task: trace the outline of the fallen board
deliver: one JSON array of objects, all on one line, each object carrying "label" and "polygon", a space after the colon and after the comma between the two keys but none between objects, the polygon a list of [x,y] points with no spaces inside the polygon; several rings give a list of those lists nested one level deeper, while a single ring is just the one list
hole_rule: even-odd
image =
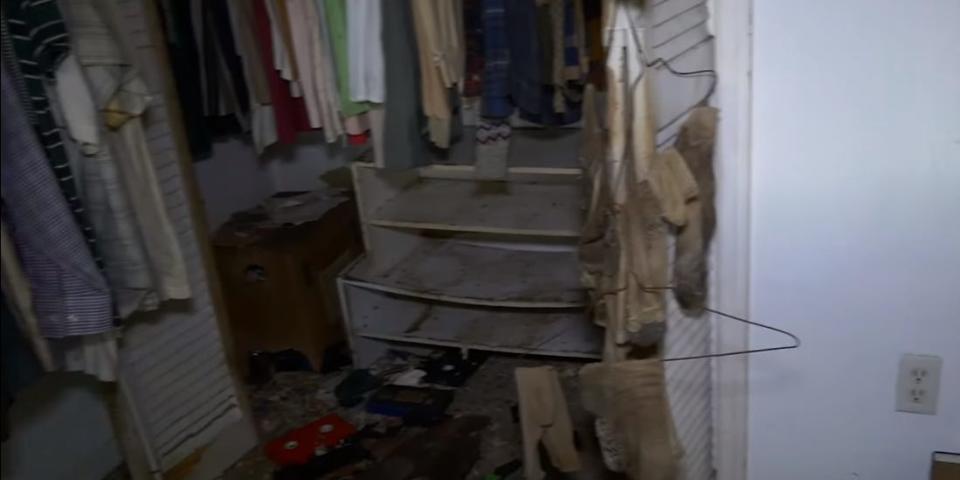
[{"label": "fallen board", "polygon": [[347,286],[348,308],[352,316],[354,333],[365,338],[416,344],[468,348],[509,353],[591,359],[600,358],[602,346],[602,329],[591,324],[582,310],[522,310],[478,307],[463,305],[420,301],[353,286]]},{"label": "fallen board", "polygon": [[468,304],[523,308],[567,308],[585,306],[585,293],[580,283],[578,258],[575,251],[531,251],[481,246],[453,241],[424,239],[423,244],[417,247],[408,255],[389,267],[376,269],[369,257],[362,260],[345,272],[343,277],[346,282],[379,290],[428,299]]},{"label": "fallen board", "polygon": [[433,230],[564,237],[578,238],[581,229],[583,194],[580,182],[561,183],[484,182],[423,178],[403,189],[366,219],[375,225]]}]

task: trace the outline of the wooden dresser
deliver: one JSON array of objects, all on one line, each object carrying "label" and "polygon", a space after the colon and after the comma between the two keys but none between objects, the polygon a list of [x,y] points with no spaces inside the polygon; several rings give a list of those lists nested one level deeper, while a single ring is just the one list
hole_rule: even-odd
[{"label": "wooden dresser", "polygon": [[233,219],[218,230],[213,241],[218,272],[221,279],[240,370],[246,373],[248,369],[247,360],[250,352],[295,349],[306,355],[317,370],[321,367],[325,348],[344,339],[336,283],[337,274],[363,251],[358,225],[356,203],[350,199],[330,209],[316,220],[296,225],[253,228]]}]

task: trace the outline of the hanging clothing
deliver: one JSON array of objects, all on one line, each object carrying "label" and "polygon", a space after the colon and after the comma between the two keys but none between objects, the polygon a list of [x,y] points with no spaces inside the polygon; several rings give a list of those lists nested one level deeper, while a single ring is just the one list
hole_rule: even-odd
[{"label": "hanging clothing", "polygon": [[495,119],[480,117],[477,123],[475,138],[475,177],[480,179],[495,180],[504,179],[508,172],[509,147],[512,135],[512,128],[508,120],[502,119]]},{"label": "hanging clothing", "polygon": [[648,480],[674,480],[678,477],[683,451],[678,441],[674,423],[667,399],[663,363],[658,359],[595,363],[584,366],[579,373],[581,395],[584,408],[598,417],[604,419],[606,424],[613,427],[612,440],[622,462],[628,478]]},{"label": "hanging clothing", "polygon": [[382,21],[381,0],[351,0],[349,9],[346,9],[348,58],[349,64],[349,82],[350,100],[357,102],[366,102],[383,103],[385,98],[384,49],[381,41],[382,29]]},{"label": "hanging clothing", "polygon": [[332,56],[334,62],[331,67],[335,75],[333,79],[328,81],[338,93],[340,111],[342,115],[345,132],[351,135],[357,135],[362,134],[369,129],[365,116],[361,117],[368,109],[368,104],[351,100],[349,63],[347,47],[347,30],[346,9],[344,0],[318,0],[317,3],[321,18],[321,34],[324,39],[328,56]]},{"label": "hanging clothing", "polygon": [[686,222],[677,234],[673,281],[675,298],[682,309],[694,315],[702,314],[707,300],[707,263],[706,254],[716,226],[715,195],[715,179],[713,169],[713,153],[718,117],[717,109],[709,107],[698,107],[691,112],[681,128],[675,143],[675,149],[692,175],[697,187],[697,195],[685,202],[684,209]]},{"label": "hanging clothing", "polygon": [[91,255],[81,230],[59,188],[57,178],[47,161],[20,103],[4,62],[2,74],[2,98],[4,117],[2,124],[2,194],[4,205],[3,215],[22,261],[24,272],[30,283],[34,309],[42,335],[52,337],[100,333],[111,329],[113,317],[110,289]]},{"label": "hanging clothing", "polygon": [[259,154],[263,153],[266,147],[276,142],[278,138],[276,123],[267,79],[259,47],[256,43],[256,37],[250,33],[254,30],[253,15],[253,0],[238,0],[227,3],[231,24],[231,29],[235,46],[241,62],[246,83],[249,87],[250,105],[251,106],[249,127],[255,150]]},{"label": "hanging clothing", "polygon": [[[59,97],[59,109],[65,121],[57,124],[64,124],[68,133],[77,143],[80,150],[86,153],[94,154],[99,149],[100,139],[97,110],[78,61],[76,53],[71,53],[64,59],[56,70],[54,88],[55,95]],[[83,185],[78,182],[78,188],[82,196]],[[54,95],[49,95],[52,104]],[[71,165],[76,173],[76,165]],[[76,29],[71,29],[74,34]]]},{"label": "hanging clothing", "polygon": [[292,38],[292,49],[299,81],[302,88],[311,127],[316,128],[322,127],[327,142],[333,142],[344,133],[339,114],[340,106],[336,91],[335,75],[329,43],[324,40],[321,28],[321,18],[315,0],[286,0],[286,5]]},{"label": "hanging clothing", "polygon": [[[67,23],[72,33],[72,43],[81,69],[75,72],[58,70],[58,88],[62,110],[75,114],[65,115],[69,132],[75,132],[77,122],[103,131],[104,142],[88,143],[80,148],[84,155],[79,180],[83,199],[87,203],[91,218],[104,246],[105,273],[113,291],[118,315],[124,319],[134,312],[156,309],[161,301],[172,298],[188,298],[189,294],[185,263],[158,187],[151,156],[143,154],[147,146],[139,144],[141,126],[140,110],[150,97],[136,67],[128,59],[118,40],[121,28],[117,14],[107,3],[90,0],[76,0],[69,3],[65,11]],[[93,106],[93,111],[77,116],[76,103]]]},{"label": "hanging clothing", "polygon": [[296,97],[302,97],[302,91],[299,85],[299,76],[296,70],[296,63],[293,56],[293,37],[287,7],[287,0],[265,0],[265,4],[269,18],[271,29],[271,42],[274,47],[273,52],[274,67],[280,72],[282,78],[291,82],[291,92]]},{"label": "hanging clothing", "polygon": [[453,108],[450,99],[449,89],[462,80],[464,53],[460,4],[446,0],[412,0],[412,7],[421,77],[421,94],[423,111],[428,120],[428,128],[430,141],[439,148],[449,148],[452,131]]},{"label": "hanging clothing", "polygon": [[579,241],[578,252],[581,269],[581,282],[591,296],[591,311],[594,322],[604,327],[609,314],[605,309],[605,298],[610,292],[606,292],[607,284],[606,271],[616,265],[610,253],[615,246],[614,233],[610,225],[608,214],[612,205],[607,172],[604,143],[606,139],[600,121],[594,84],[589,84],[584,93],[582,137],[579,159],[584,172],[584,190],[587,195],[587,206]]},{"label": "hanging clothing", "polygon": [[385,168],[402,170],[422,165],[427,162],[422,133],[424,124],[420,111],[420,71],[418,67],[418,51],[414,29],[411,6],[409,2],[397,1],[387,1],[382,3],[382,43],[384,47],[385,75],[390,80],[385,84],[386,100],[384,104],[382,150],[384,154],[383,164]]},{"label": "hanging clothing", "polygon": [[254,28],[254,0],[231,0],[226,4],[229,15],[232,37],[244,73],[244,77],[251,93],[250,97],[253,102],[261,104],[269,104],[271,99],[266,74],[261,57],[261,53],[255,36],[250,34]]},{"label": "hanging clothing", "polygon": [[311,41],[310,23],[318,21],[315,14],[315,6],[312,10],[314,18],[307,18],[307,6],[312,4],[312,0],[285,0],[277,3],[285,6],[286,15],[286,21],[289,26],[291,59],[297,74],[296,78],[303,89],[303,95],[311,128],[319,128],[323,126],[317,94],[317,90],[314,86],[313,50],[314,46]]},{"label": "hanging clothing", "polygon": [[541,77],[541,68],[542,58],[537,17],[537,7],[534,0],[509,0],[504,2],[506,6],[505,13],[509,61],[509,94],[515,106],[522,111],[539,112],[542,82]]},{"label": "hanging clothing", "polygon": [[57,2],[3,2],[3,48],[5,60],[18,69],[17,80],[22,108],[30,113],[28,118],[33,126],[56,178],[58,186],[81,232],[95,263],[99,265],[100,259],[94,232],[88,221],[74,182],[69,160],[63,146],[63,139],[50,109],[44,80],[51,78],[59,65],[69,52],[69,40]]},{"label": "hanging clothing", "polygon": [[2,346],[0,362],[0,405],[2,409],[2,427],[0,431],[4,442],[9,436],[8,411],[18,393],[38,380],[43,375],[43,370],[34,354],[27,345],[16,322],[14,315],[8,305],[5,293],[0,293],[0,341]]},{"label": "hanging clothing", "polygon": [[655,125],[650,98],[650,73],[643,64],[642,47],[644,40],[641,32],[635,36],[629,30],[639,23],[640,11],[627,1],[610,13],[605,26],[610,30],[610,52],[607,58],[607,136],[600,130],[594,106],[595,92],[590,88],[585,100],[584,139],[581,156],[590,178],[588,188],[590,199],[580,245],[580,257],[584,267],[583,284],[593,291],[593,317],[595,322],[606,327],[604,358],[609,361],[624,360],[635,347],[649,347],[662,340],[666,327],[665,290],[671,285],[668,236],[671,229],[682,232],[698,216],[689,209],[699,195],[696,181],[680,154],[671,149],[657,153],[654,139]]},{"label": "hanging clothing", "polygon": [[43,369],[49,371],[54,369],[54,362],[47,339],[43,337],[33,308],[29,281],[22,269],[20,258],[15,248],[13,240],[9,235],[5,224],[0,224],[0,260],[2,264],[0,279],[2,290],[7,299],[9,309],[14,316],[21,332],[30,345],[36,357]]},{"label": "hanging clothing", "polygon": [[339,93],[341,112],[344,117],[352,117],[361,114],[367,110],[367,105],[361,102],[355,102],[351,99],[350,74],[347,39],[347,16],[345,0],[323,0],[323,17],[327,42],[331,48],[335,62],[336,78]]},{"label": "hanging clothing", "polygon": [[122,180],[128,192],[139,192],[130,197],[146,250],[155,288],[160,300],[185,299],[191,296],[185,261],[176,231],[168,215],[164,198],[148,146],[142,118],[150,101],[150,94],[142,82],[124,83],[124,90],[118,91],[115,100],[108,104],[108,109],[125,113],[130,116],[125,122],[108,132],[107,138],[111,145],[126,161],[118,163]]},{"label": "hanging clothing", "polygon": [[184,131],[192,154],[195,161],[209,157],[212,153],[212,144],[211,135],[204,120],[202,82],[197,82],[197,73],[202,71],[200,64],[191,16],[190,0],[169,0],[156,2],[160,11],[160,17],[165,33],[164,37],[179,102]]},{"label": "hanging clothing", "polygon": [[483,0],[465,0],[463,4],[463,16],[465,51],[465,66],[462,95],[467,98],[479,97],[483,94],[484,44],[484,29],[483,20],[484,4]]},{"label": "hanging clothing", "polygon": [[482,0],[482,13],[483,45],[482,102],[481,115],[495,119],[502,119],[510,116],[513,112],[513,105],[511,101],[512,73],[507,20],[507,0]]},{"label": "hanging clothing", "polygon": [[[86,0],[73,3],[79,9],[75,41],[77,54],[100,114],[101,127],[120,183],[116,190],[126,192],[136,229],[149,269],[150,278],[148,292],[140,296],[139,310],[155,309],[157,303],[165,300],[190,298],[190,291],[184,257],[174,228],[167,212],[167,207],[147,144],[143,123],[143,118],[153,98],[134,61],[135,50],[131,48],[123,18],[118,10],[108,3]],[[134,283],[140,284],[143,279],[137,275]],[[113,201],[120,197],[111,195]]]},{"label": "hanging clothing", "polygon": [[119,362],[118,331],[115,330],[99,334],[74,336],[50,340],[57,355],[57,364],[65,371],[81,372],[91,375],[101,382],[116,382]]},{"label": "hanging clothing", "polygon": [[[580,470],[581,465],[574,439],[574,433],[567,405],[556,370],[552,367],[523,367],[514,369],[517,387],[519,415],[522,430],[524,475],[524,479],[539,480],[544,478],[545,474],[541,466],[541,462],[549,462],[559,472],[575,472]],[[539,452],[541,444],[550,459],[541,460]]]},{"label": "hanging clothing", "polygon": [[596,86],[598,90],[602,91],[606,89],[605,69],[604,64],[605,59],[603,33],[603,2],[595,1],[584,1],[583,7],[585,47],[584,60],[587,64],[588,78],[589,83]]},{"label": "hanging clothing", "polygon": [[253,9],[254,31],[258,45],[261,50],[261,59],[268,84],[274,117],[274,123],[277,133],[277,141],[282,144],[293,144],[296,140],[297,132],[311,130],[303,97],[297,98],[292,96],[290,82],[282,77],[280,72],[275,67],[275,52],[286,48],[272,43],[279,38],[282,42],[282,37],[271,23],[272,16],[267,9],[272,0],[254,0]]},{"label": "hanging clothing", "polygon": [[205,70],[208,88],[208,116],[214,116],[218,114],[233,114],[239,118],[242,124],[247,124],[242,120],[250,113],[250,99],[241,61],[237,53],[226,0],[204,0],[202,4]]}]

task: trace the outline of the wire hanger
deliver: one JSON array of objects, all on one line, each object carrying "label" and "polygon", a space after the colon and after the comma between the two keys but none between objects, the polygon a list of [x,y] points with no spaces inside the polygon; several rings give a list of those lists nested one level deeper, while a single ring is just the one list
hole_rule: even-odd
[{"label": "wire hanger", "polygon": [[[675,76],[682,77],[708,76],[712,80],[706,94],[690,107],[657,129],[658,134],[687,115],[693,110],[706,104],[715,91],[718,81],[717,72],[713,69],[709,69],[690,71],[677,71],[670,65],[670,61],[661,57],[648,61],[642,42],[638,35],[637,31],[640,27],[636,26],[633,18],[629,13],[625,13],[628,23],[628,30],[645,68],[640,74],[627,88],[633,91],[649,69],[662,66]],[[703,309],[722,318],[736,321],[784,335],[791,339],[792,344],[778,346],[699,355],[665,358],[660,361],[666,362],[694,360],[752,354],[775,351],[794,349],[800,348],[802,342],[798,336],[788,331],[711,308]],[[705,42],[714,39],[711,35],[671,58],[672,60]],[[673,286],[665,287],[641,287],[641,290],[651,291],[674,290]],[[613,32],[620,29],[608,28],[607,34],[606,45],[611,45]],[[613,13],[610,18],[616,18],[622,5],[618,2]],[[675,135],[656,146],[659,147],[673,140]],[[607,61],[613,50],[608,48],[606,53]],[[618,175],[622,174],[621,170]]]},{"label": "wire hanger", "polygon": [[[660,360],[663,362],[682,361],[734,356],[793,349],[798,349],[802,344],[801,339],[792,332],[762,323],[753,321],[718,310],[706,306],[703,310],[721,317],[768,330],[789,337],[793,344],[770,347],[698,355],[664,358]],[[646,287],[640,286],[639,290],[650,292],[656,292],[668,290],[674,290],[677,288],[672,286],[658,287]],[[603,291],[603,295],[625,290],[626,286],[624,288],[608,291]]]},{"label": "wire hanger", "polygon": [[692,360],[723,357],[754,354],[757,353],[786,350],[799,348],[802,343],[798,336],[786,330],[778,328],[758,322],[753,321],[710,308],[705,308],[704,310],[724,318],[733,320],[772,331],[787,336],[792,340],[793,344],[773,347],[769,347],[699,355],[665,358],[661,360],[664,362]]},{"label": "wire hanger", "polygon": [[[715,69],[707,69],[688,71],[678,71],[671,66],[670,61],[675,60],[689,51],[715,38],[713,35],[709,35],[695,44],[667,59],[660,57],[649,60],[644,47],[644,43],[638,34],[638,30],[646,27],[641,27],[636,24],[632,15],[627,12],[622,12],[628,23],[627,28],[608,28],[605,45],[612,45],[613,32],[627,30],[639,54],[644,67],[643,72],[627,87],[632,91],[650,68],[663,67],[676,77],[709,77],[711,81],[705,94],[689,107],[658,127],[655,133],[660,133],[682,119],[695,109],[702,106],[707,105],[709,99],[715,91],[718,83],[718,76]],[[615,19],[623,7],[622,2],[615,2],[614,11],[609,18]],[[673,141],[677,135],[673,135],[657,144],[657,149]],[[608,48],[604,55],[608,58],[613,50]]]}]

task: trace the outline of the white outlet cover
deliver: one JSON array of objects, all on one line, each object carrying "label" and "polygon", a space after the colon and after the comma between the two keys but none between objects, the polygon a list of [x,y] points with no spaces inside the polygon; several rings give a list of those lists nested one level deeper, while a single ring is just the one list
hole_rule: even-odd
[{"label": "white outlet cover", "polygon": [[940,357],[929,355],[905,354],[900,359],[897,379],[896,402],[896,410],[904,412],[935,415],[937,410],[942,362]]}]

